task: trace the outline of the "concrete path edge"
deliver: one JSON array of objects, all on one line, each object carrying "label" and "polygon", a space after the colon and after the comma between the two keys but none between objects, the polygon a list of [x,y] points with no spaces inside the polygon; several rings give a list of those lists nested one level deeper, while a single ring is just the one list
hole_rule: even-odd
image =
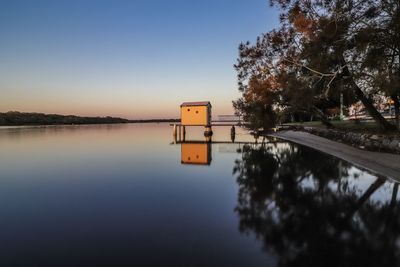
[{"label": "concrete path edge", "polygon": [[267,136],[275,137],[309,147],[342,159],[360,168],[379,176],[384,176],[397,182],[400,182],[400,155],[386,153],[366,151],[341,143],[337,142],[321,137],[305,132],[289,130],[268,134]]}]

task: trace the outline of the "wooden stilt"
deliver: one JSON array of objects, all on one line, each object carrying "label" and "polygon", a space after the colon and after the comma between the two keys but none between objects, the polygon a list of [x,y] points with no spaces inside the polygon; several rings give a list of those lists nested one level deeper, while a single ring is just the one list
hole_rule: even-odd
[{"label": "wooden stilt", "polygon": [[177,142],[177,127],[175,123],[173,126],[173,138],[175,145]]},{"label": "wooden stilt", "polygon": [[212,129],[210,125],[206,126],[205,127],[204,136],[208,137],[206,136],[212,136],[213,134]]}]

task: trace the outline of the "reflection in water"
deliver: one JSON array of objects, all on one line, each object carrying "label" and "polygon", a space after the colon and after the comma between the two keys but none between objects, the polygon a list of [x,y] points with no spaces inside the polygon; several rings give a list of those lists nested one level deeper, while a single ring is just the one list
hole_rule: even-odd
[{"label": "reflection in water", "polygon": [[[207,144],[202,128],[187,128],[186,140],[171,145],[171,127],[167,124],[123,124],[125,125],[59,126],[0,129],[0,213],[0,266],[277,266],[299,265],[322,266],[327,265],[358,266],[398,264],[399,228],[398,185],[377,178],[347,163],[316,151],[277,140],[265,140],[252,136],[237,126],[235,142],[230,141],[231,127],[215,127],[212,142]],[[212,148],[212,165],[205,167],[188,167],[179,160],[185,154],[205,162],[211,159]],[[241,233],[256,234],[257,240]],[[264,251],[260,250],[260,243],[264,244]],[[235,165],[234,178],[231,170]],[[238,232],[238,218],[241,226]]]},{"label": "reflection in water", "polygon": [[181,143],[181,163],[184,164],[210,165],[211,161],[211,143],[207,142],[183,142],[185,143]]},{"label": "reflection in water", "polygon": [[[186,140],[186,128],[182,127],[183,129],[182,136],[181,133],[175,134],[177,132],[174,128],[174,133],[173,135],[174,139],[173,144],[181,144],[181,164],[202,165],[210,165],[212,160],[212,135],[204,133],[204,141],[196,141],[192,140],[190,141]],[[234,143],[235,141],[235,135],[236,135],[234,126],[233,125],[230,131],[231,142]]]},{"label": "reflection in water", "polygon": [[[279,266],[397,266],[400,262],[400,210],[397,199],[398,185],[379,177],[365,185],[366,180],[352,173],[352,166],[345,162],[307,148],[283,143],[252,146],[244,146],[241,152],[241,159],[236,161],[234,169],[239,187],[238,202],[235,210],[239,217],[239,230],[244,233],[254,233],[258,239],[262,241],[264,250],[277,256]],[[384,189],[388,190],[385,195],[392,195],[386,199],[374,199],[373,195]]]}]

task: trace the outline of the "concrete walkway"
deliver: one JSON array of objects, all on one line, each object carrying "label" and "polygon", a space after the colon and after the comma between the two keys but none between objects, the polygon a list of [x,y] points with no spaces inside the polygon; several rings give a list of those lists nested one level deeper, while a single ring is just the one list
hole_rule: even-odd
[{"label": "concrete walkway", "polygon": [[316,149],[328,154],[332,155],[347,161],[358,167],[365,169],[375,174],[382,175],[400,182],[400,155],[385,153],[365,151],[345,144],[333,141],[314,135],[304,132],[287,130],[271,134],[269,135],[290,141]]}]

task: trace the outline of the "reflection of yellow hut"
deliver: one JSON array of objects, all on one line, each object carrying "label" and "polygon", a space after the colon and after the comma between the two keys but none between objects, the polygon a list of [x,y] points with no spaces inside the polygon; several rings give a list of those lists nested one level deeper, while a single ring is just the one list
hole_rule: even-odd
[{"label": "reflection of yellow hut", "polygon": [[182,125],[203,126],[207,126],[211,125],[211,106],[210,102],[206,101],[204,102],[186,102],[182,104],[181,105],[181,123]]},{"label": "reflection of yellow hut", "polygon": [[211,162],[211,144],[209,143],[182,143],[181,146],[181,162],[184,164],[190,164],[209,165]]}]

